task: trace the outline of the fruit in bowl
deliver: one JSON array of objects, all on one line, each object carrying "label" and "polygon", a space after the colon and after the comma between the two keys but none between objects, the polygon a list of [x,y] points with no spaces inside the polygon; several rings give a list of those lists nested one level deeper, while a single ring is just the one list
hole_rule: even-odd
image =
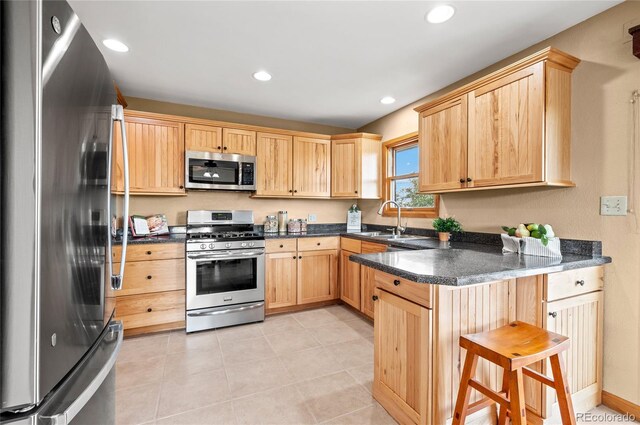
[{"label": "fruit in bowl", "polygon": [[515,227],[502,226],[502,228],[509,236],[513,236],[521,238],[526,237],[532,237],[540,240],[543,245],[547,247],[549,239],[555,237],[555,234],[551,225],[547,224],[543,225],[536,223],[530,223],[526,224],[522,223]]}]

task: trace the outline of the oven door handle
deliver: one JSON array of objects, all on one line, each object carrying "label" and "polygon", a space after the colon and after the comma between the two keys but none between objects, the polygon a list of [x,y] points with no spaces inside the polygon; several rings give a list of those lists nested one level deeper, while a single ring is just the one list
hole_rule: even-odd
[{"label": "oven door handle", "polygon": [[263,307],[265,303],[264,302],[260,302],[251,305],[235,308],[230,308],[222,310],[207,311],[201,312],[188,312],[187,315],[191,317],[213,316],[217,315],[243,311],[249,310],[257,308]]},{"label": "oven door handle", "polygon": [[224,259],[229,259],[251,257],[255,257],[259,256],[264,255],[264,251],[251,251],[237,252],[229,251],[224,254],[212,254],[208,253],[196,254],[187,254],[188,259]]}]

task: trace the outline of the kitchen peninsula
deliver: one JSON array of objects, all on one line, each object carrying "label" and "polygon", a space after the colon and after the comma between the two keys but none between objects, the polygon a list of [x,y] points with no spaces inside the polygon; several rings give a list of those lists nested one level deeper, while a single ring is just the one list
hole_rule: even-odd
[{"label": "kitchen peninsula", "polygon": [[[600,255],[599,243],[564,242],[563,259],[502,254],[500,247],[460,242],[445,247],[432,240],[411,242],[425,246],[439,244],[440,249],[380,253],[351,256],[350,260],[370,269],[375,281],[373,300],[376,304],[374,324],[374,396],[399,423],[442,424],[450,422],[458,390],[465,353],[458,345],[460,335],[491,330],[518,319],[571,338],[571,347],[565,358],[568,379],[576,411],[586,411],[600,404],[602,388],[602,346],[604,267],[612,259]],[[554,392],[525,376],[527,411],[527,418],[530,423],[553,423],[558,420],[558,410]],[[502,369],[481,358],[475,378],[497,391],[502,380]],[[495,423],[496,412],[493,406],[478,412],[469,418],[469,422],[485,423],[490,416]],[[534,369],[547,374],[548,365],[540,363]],[[478,393],[472,392],[471,402],[479,400]]]}]

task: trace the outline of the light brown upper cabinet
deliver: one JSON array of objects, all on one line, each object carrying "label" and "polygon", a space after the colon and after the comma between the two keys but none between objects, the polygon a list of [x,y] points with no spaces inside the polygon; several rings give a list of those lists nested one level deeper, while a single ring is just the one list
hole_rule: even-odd
[{"label": "light brown upper cabinet", "polygon": [[[184,124],[177,122],[131,116],[125,115],[128,150],[130,185],[131,194],[176,195],[184,194]],[[113,193],[121,194],[124,190],[124,170],[122,156],[122,141],[118,122],[114,129],[114,141],[112,189]]]},{"label": "light brown upper cabinet", "polygon": [[253,131],[196,124],[186,124],[185,129],[185,140],[186,150],[200,151],[245,155],[256,155],[256,132]]},{"label": "light brown upper cabinet", "polygon": [[293,195],[293,137],[284,135],[265,133],[257,133],[257,169],[256,194],[263,196],[272,196],[281,197]]},{"label": "light brown upper cabinet", "polygon": [[225,153],[243,155],[256,155],[256,132],[229,128],[223,128],[223,152]]},{"label": "light brown upper cabinet", "polygon": [[330,184],[331,176],[331,140],[295,136],[293,140],[294,149],[293,174],[293,192],[294,196],[310,197],[329,197],[331,194],[331,188]]},{"label": "light brown upper cabinet", "polygon": [[273,197],[330,197],[330,161],[331,142],[328,138],[324,139],[298,136],[289,136],[265,133],[258,133],[257,140],[257,183],[256,196]]},{"label": "light brown upper cabinet", "polygon": [[331,149],[332,160],[331,187],[331,196],[343,198],[376,199],[380,198],[380,186],[381,136],[367,133],[355,133],[332,136]]},{"label": "light brown upper cabinet", "polygon": [[570,177],[571,91],[571,73],[580,61],[576,58],[553,48],[548,48],[539,52],[415,109],[420,114],[419,139],[421,154],[419,183],[421,191],[433,193],[528,186],[575,186]]}]

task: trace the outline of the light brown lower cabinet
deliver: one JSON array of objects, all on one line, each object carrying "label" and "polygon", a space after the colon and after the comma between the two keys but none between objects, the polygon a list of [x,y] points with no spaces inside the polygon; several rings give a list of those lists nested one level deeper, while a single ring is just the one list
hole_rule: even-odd
[{"label": "light brown lower cabinet", "polygon": [[339,238],[335,237],[320,237],[316,238],[268,240],[266,244],[265,287],[265,295],[267,314],[277,309],[289,308],[294,306],[334,300],[339,298],[338,284]]},{"label": "light brown lower cabinet", "polygon": [[[375,282],[374,283],[375,278],[374,274],[370,272],[372,269],[366,267],[362,267],[360,276],[361,294],[361,302],[360,311],[372,319],[374,318],[374,304],[372,298],[374,294]],[[365,254],[382,252],[386,252],[387,246],[383,244],[363,241],[361,245],[361,253]]]},{"label": "light brown lower cabinet", "polygon": [[430,397],[431,349],[432,345],[431,328],[432,315],[431,310],[388,292],[376,288],[374,292],[376,298],[374,340],[374,370],[373,395],[390,413],[400,423],[426,424],[428,421]]},{"label": "light brown lower cabinet", "polygon": [[[184,245],[179,243],[169,243],[165,244],[132,244],[128,245],[123,285],[121,290],[114,291],[109,288],[106,297],[115,298],[115,318],[122,321],[126,336],[166,330],[183,328],[185,323],[185,276]],[[121,246],[114,246],[113,253],[113,260],[120,260]],[[113,263],[114,271],[118,268],[120,263]]]},{"label": "light brown lower cabinet", "polygon": [[[602,387],[602,357],[603,291],[592,288],[602,288],[602,267],[591,268],[457,287],[424,284],[424,294],[419,285],[366,267],[361,268],[375,277],[374,364],[373,395],[399,423],[442,424],[451,422],[466,353],[459,345],[459,336],[494,329],[515,320],[525,321],[569,337],[572,347],[563,355],[575,412],[585,412],[600,404]],[[555,393],[525,379],[528,424],[559,424]],[[475,379],[497,391],[502,382],[502,368],[480,358]],[[496,407],[492,406],[470,415],[469,422],[480,423],[496,422]],[[550,368],[540,363],[536,369],[550,375]],[[481,399],[478,392],[472,390],[470,403]],[[548,300],[559,294],[572,294],[568,297]]]},{"label": "light brown lower cabinet", "polygon": [[350,261],[349,257],[356,253],[346,250],[342,250],[340,254],[340,299],[354,308],[360,310],[362,293],[361,289],[360,276],[361,269],[360,264]]}]

